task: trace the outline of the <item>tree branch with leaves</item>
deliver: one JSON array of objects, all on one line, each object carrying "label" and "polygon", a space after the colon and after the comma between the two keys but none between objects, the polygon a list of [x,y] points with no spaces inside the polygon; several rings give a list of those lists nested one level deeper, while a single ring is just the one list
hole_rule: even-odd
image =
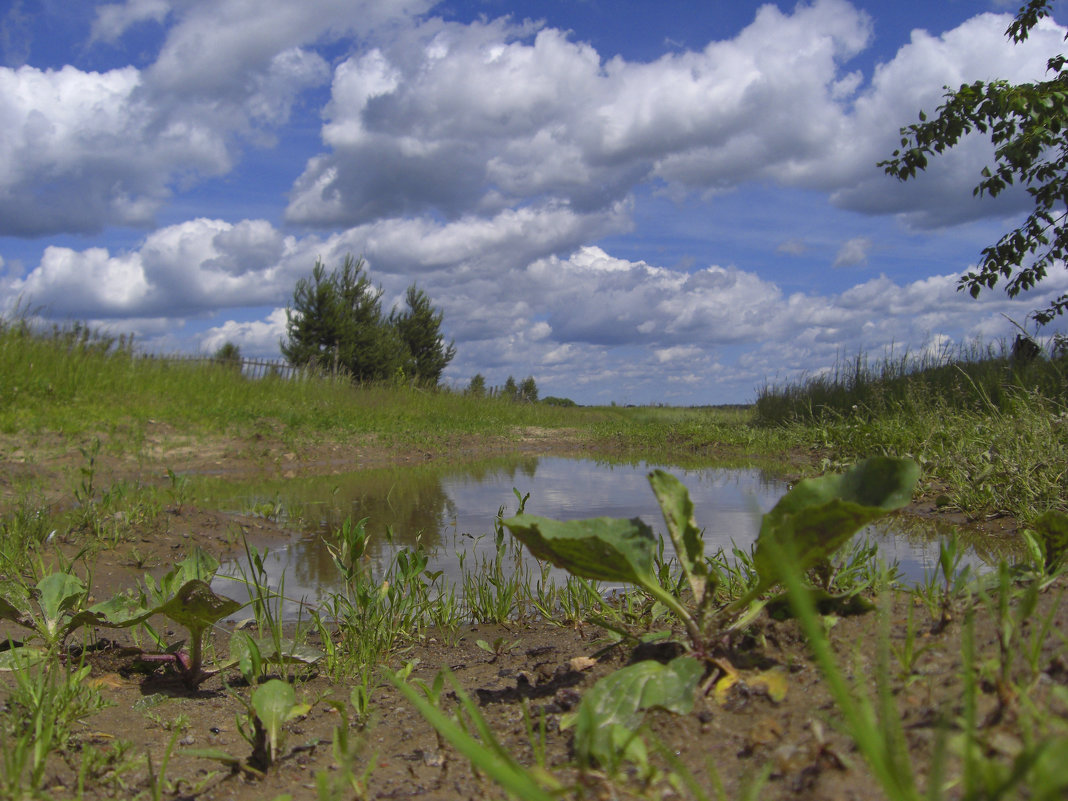
[{"label": "tree branch with leaves", "polygon": [[[889,160],[878,163],[887,173],[905,182],[927,168],[930,159],[957,145],[965,135],[975,132],[989,137],[995,149],[995,164],[984,167],[973,195],[995,197],[1014,183],[1023,185],[1033,200],[1033,209],[1022,224],[982,251],[978,267],[959,278],[958,288],[976,297],[1004,280],[1006,293],[1011,298],[1038,285],[1054,267],[1064,268],[1068,247],[1068,71],[1064,69],[1068,57],[1060,53],[1047,61],[1047,80],[1015,85],[1003,80],[965,84],[955,91],[946,88],[945,103],[938,108],[938,116],[931,120],[921,111],[920,122],[901,129],[901,145]],[[1023,42],[1041,19],[1050,16],[1051,0],[1030,0],[1017,14],[1005,33],[1015,43]],[[1063,294],[1043,309],[1034,310],[1030,316],[1041,325],[1068,311],[1068,294]]]}]

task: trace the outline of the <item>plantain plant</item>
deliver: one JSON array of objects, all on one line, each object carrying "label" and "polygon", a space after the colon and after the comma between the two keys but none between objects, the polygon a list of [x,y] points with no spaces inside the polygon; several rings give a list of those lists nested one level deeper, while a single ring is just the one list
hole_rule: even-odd
[{"label": "plantain plant", "polygon": [[[502,522],[534,555],[585,579],[634,583],[678,617],[689,637],[690,651],[665,664],[652,660],[640,661],[602,678],[584,697],[577,711],[561,720],[561,728],[574,727],[574,748],[581,770],[598,765],[615,774],[625,763],[648,768],[647,747],[637,732],[648,709],[657,708],[684,714],[692,708],[696,690],[710,662],[725,675],[724,687],[737,680],[737,672],[724,660],[716,658],[712,646],[724,631],[742,626],[764,608],[763,596],[780,584],[789,582],[795,595],[794,578],[813,569],[826,575],[828,559],[864,525],[908,503],[919,475],[919,466],[910,460],[877,457],[860,463],[847,472],[799,482],[764,516],[753,558],[758,581],[734,603],[715,609],[719,573],[705,554],[687,489],[676,478],[658,469],[650,474],[650,483],[658,501],[688,589],[689,603],[662,585],[657,569],[660,541],[639,517],[628,520],[601,518],[563,522],[521,513]],[[491,734],[483,734],[485,745],[477,742],[398,677],[394,683],[447,740],[515,795],[522,798],[545,798],[540,780],[495,752]],[[771,685],[775,677],[761,676],[773,698],[786,688]],[[814,604],[827,593],[808,585],[808,602]],[[790,555],[788,566],[781,561],[784,552]]]},{"label": "plantain plant", "polygon": [[803,572],[826,565],[831,556],[863,526],[908,503],[921,470],[913,460],[876,457],[860,463],[847,472],[800,481],[763,517],[753,561],[757,576],[757,584],[730,605],[715,609],[718,574],[704,554],[702,535],[694,519],[693,504],[684,485],[668,473],[657,469],[650,474],[650,483],[658,501],[690,595],[690,604],[663,586],[654,570],[659,542],[650,527],[640,519],[597,518],[564,522],[522,513],[503,523],[535,556],[583,578],[635,584],[673,613],[685,628],[693,654],[709,658],[711,644],[720,634],[750,621],[765,605],[760,598],[781,583],[780,567],[773,555],[787,542],[797,558],[793,568]]},{"label": "plantain plant", "polygon": [[[208,630],[222,619],[237,612],[245,605],[211,590],[210,582],[219,566],[217,559],[196,547],[192,555],[178,563],[158,582],[147,574],[138,595],[123,594],[90,608],[99,625],[123,628],[142,624],[163,652],[141,654],[144,661],[170,663],[190,689],[195,688],[219,671],[204,669],[204,641]],[[169,645],[148,622],[153,615],[163,615],[187,629],[189,636],[188,651],[184,641]]]}]

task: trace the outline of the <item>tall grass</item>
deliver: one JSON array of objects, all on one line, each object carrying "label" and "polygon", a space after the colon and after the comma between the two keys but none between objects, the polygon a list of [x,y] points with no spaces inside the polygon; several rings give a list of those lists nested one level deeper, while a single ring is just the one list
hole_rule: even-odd
[{"label": "tall grass", "polygon": [[0,390],[0,432],[62,431],[66,435],[137,428],[152,420],[214,432],[254,433],[266,426],[281,434],[329,435],[333,437],[371,432],[381,435],[407,437],[438,433],[501,433],[516,425],[558,427],[574,424],[579,411],[545,404],[519,404],[499,399],[475,398],[448,391],[435,392],[391,384],[356,386],[343,377],[290,380],[272,377],[255,380],[246,379],[228,365],[178,362],[138,357],[126,341],[94,336],[82,327],[41,334],[24,323],[0,323],[0,372],[5,378]]},{"label": "tall grass", "polygon": [[826,454],[825,460],[846,462],[877,454],[914,457],[924,466],[925,490],[940,507],[966,512],[972,518],[1012,515],[1026,521],[1051,508],[1068,511],[1068,353],[1063,348],[1031,360],[1014,358],[1009,347],[973,347],[948,358],[890,359],[871,365],[862,355],[831,373],[786,387],[762,389],[755,408],[756,425],[780,429],[789,440],[811,443]]},{"label": "tall grass", "polygon": [[838,363],[832,371],[780,386],[766,385],[759,390],[754,409],[756,423],[772,425],[791,422],[816,422],[835,416],[860,414],[872,417],[918,408],[926,411],[933,403],[964,411],[1004,411],[1013,405],[1021,392],[1035,392],[1050,400],[1068,403],[1068,351],[1058,347],[1048,356],[1042,355],[1032,359],[1014,357],[1011,348],[1004,341],[985,345],[974,343],[941,353],[916,356],[909,354],[893,355],[874,362],[861,353],[850,361]]}]

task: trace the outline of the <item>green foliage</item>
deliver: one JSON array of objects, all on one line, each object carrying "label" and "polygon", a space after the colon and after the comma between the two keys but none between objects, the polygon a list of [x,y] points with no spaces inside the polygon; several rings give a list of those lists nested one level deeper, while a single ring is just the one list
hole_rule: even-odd
[{"label": "green foliage", "polygon": [[36,797],[42,788],[48,758],[54,751],[67,749],[69,740],[82,720],[107,705],[88,680],[91,669],[88,665],[69,670],[54,657],[49,662],[42,664],[21,663],[14,671],[14,686],[6,698],[4,714],[0,718],[0,732],[6,737],[0,759],[0,797],[16,799]]},{"label": "green foliage", "polygon": [[[686,628],[693,650],[704,654],[711,632],[711,606],[715,593],[716,578],[703,554],[703,543],[693,517],[693,507],[685,487],[671,476],[656,470],[650,477],[695,607],[693,614],[675,593],[664,587],[655,568],[659,542],[651,530],[639,517],[628,520],[601,518],[563,522],[521,513],[503,523],[536,556],[583,578],[634,583],[676,615]],[[877,457],[860,463],[842,475],[830,475],[799,482],[764,516],[753,561],[760,580],[754,587],[720,614],[738,614],[781,580],[780,567],[774,555],[788,543],[801,570],[820,566],[864,525],[908,503],[919,476],[919,467],[911,460]],[[748,618],[752,611],[735,621],[735,625]]]},{"label": "green foliage", "polygon": [[[89,591],[83,581],[76,576],[65,572],[56,572],[43,577],[31,593],[19,585],[5,587],[0,594],[0,620],[8,620],[34,632],[37,637],[43,640],[47,649],[59,647],[73,631],[96,620],[96,616],[84,608]],[[8,661],[0,659],[0,669],[12,669]]]},{"label": "green foliage", "polygon": [[443,316],[434,310],[427,295],[413,285],[406,295],[407,310],[384,316],[381,307],[381,288],[373,288],[362,259],[357,260],[349,254],[340,269],[328,272],[321,260],[317,260],[310,277],[298,280],[291,307],[287,307],[287,337],[281,344],[282,353],[291,364],[316,367],[333,375],[343,371],[357,382],[382,381],[404,376],[435,387],[444,369],[456,353],[453,344],[446,345],[439,331]]},{"label": "green foliage", "polygon": [[602,679],[584,696],[577,712],[561,720],[561,729],[574,725],[574,749],[580,765],[587,768],[599,764],[615,774],[621,759],[644,763],[645,746],[636,734],[647,710],[657,707],[676,714],[687,714],[692,710],[698,683],[705,668],[700,661],[688,656],[680,656],[665,665],[650,659],[642,661],[616,671]]},{"label": "green foliage", "polygon": [[189,652],[182,650],[180,644],[168,649],[166,653],[145,655],[144,660],[172,663],[188,687],[194,688],[217,672],[203,669],[203,646],[207,631],[219,621],[241,609],[245,604],[215,593],[209,583],[220,565],[213,557],[197,547],[192,555],[178,563],[157,582],[147,573],[138,599],[124,593],[90,608],[95,624],[121,628],[142,624],[160,645],[164,645],[163,640],[146,622],[152,615],[162,614],[187,629],[190,635]]},{"label": "green foliage", "polygon": [[[513,796],[524,801],[553,801],[562,785],[546,771],[531,771],[520,765],[516,758],[499,743],[475,705],[451,675],[445,672],[460,701],[461,709],[455,716],[449,716],[422,693],[406,681],[410,667],[388,676],[395,686],[429,723],[479,770],[485,773]],[[473,736],[472,731],[476,732],[478,737]]]},{"label": "green foliage", "polygon": [[849,361],[836,364],[831,372],[782,386],[766,385],[759,390],[755,404],[756,422],[762,426],[794,422],[817,422],[845,415],[870,420],[887,417],[898,412],[921,413],[933,405],[943,404],[955,410],[988,412],[992,409],[1006,411],[1016,403],[1021,393],[1036,392],[1051,400],[1068,401],[1068,361],[1056,351],[1049,357],[1023,361],[1012,358],[1010,346],[1000,342],[985,346],[976,343],[937,356],[925,355],[914,359],[908,353],[872,362],[860,355]]},{"label": "green foliage", "polygon": [[422,385],[433,387],[438,385],[443,371],[455,355],[455,347],[451,342],[446,346],[440,330],[443,314],[435,311],[428,296],[413,284],[406,292],[406,308],[404,312],[391,312],[390,323],[396,330],[407,349],[410,360],[406,372]]},{"label": "green foliage", "polygon": [[245,720],[238,719],[239,730],[253,747],[252,764],[266,768],[277,762],[283,739],[283,724],[308,713],[311,705],[297,702],[295,691],[290,683],[277,679],[273,679],[255,688],[249,703],[249,714]]},{"label": "green foliage", "polygon": [[908,504],[920,475],[920,468],[914,461],[876,457],[860,463],[845,473],[828,475],[799,482],[763,517],[753,560],[761,580],[755,592],[759,592],[781,581],[781,565],[776,557],[788,541],[791,545],[795,569],[806,571],[825,560],[866,524]]},{"label": "green foliage", "polygon": [[[1016,84],[1003,80],[965,84],[955,91],[946,86],[945,101],[933,120],[920,111],[920,122],[901,129],[901,146],[889,160],[880,163],[887,173],[904,181],[926,169],[930,158],[956,146],[962,137],[974,131],[988,136],[995,149],[994,167],[985,167],[973,194],[995,197],[1016,182],[1027,188],[1035,206],[1024,222],[984,251],[977,269],[960,278],[958,289],[967,289],[974,298],[1006,278],[1005,290],[1010,298],[1030,289],[1045,278],[1048,270],[1063,266],[1068,254],[1068,229],[1065,225],[1064,199],[1068,193],[1068,72],[1064,71],[1068,57],[1059,53],[1047,61],[1047,80]],[[1020,10],[1005,34],[1016,43],[1024,41],[1040,19],[1050,15],[1051,0],[1032,0]],[[1048,306],[1031,314],[1042,325],[1068,310],[1068,294],[1063,294]]]},{"label": "green foliage", "polygon": [[518,400],[519,396],[519,389],[513,376],[509,375],[502,389],[501,393],[504,398],[510,400]]},{"label": "green foliage", "polygon": [[239,346],[232,342],[227,341],[215,351],[212,358],[219,362],[239,364],[242,358]]},{"label": "green foliage", "polygon": [[534,376],[527,376],[519,385],[517,395],[517,399],[523,402],[533,403],[538,401],[538,391]]},{"label": "green foliage", "polygon": [[465,391],[468,395],[477,398],[483,398],[486,394],[486,385],[485,378],[481,373],[477,373],[471,380]]},{"label": "green foliage", "polygon": [[1048,510],[1035,521],[1033,528],[1037,541],[1040,546],[1042,561],[1047,572],[1056,571],[1064,562],[1065,558],[1068,554],[1068,515],[1054,510]]}]

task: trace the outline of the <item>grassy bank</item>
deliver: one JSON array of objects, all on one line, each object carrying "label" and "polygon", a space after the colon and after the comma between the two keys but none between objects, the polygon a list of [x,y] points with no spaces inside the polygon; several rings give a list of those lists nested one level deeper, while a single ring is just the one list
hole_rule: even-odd
[{"label": "grassy bank", "polygon": [[1011,347],[964,348],[951,358],[913,360],[904,358],[871,363],[861,357],[827,375],[784,387],[764,387],[753,408],[753,425],[776,428],[797,445],[807,444],[824,452],[823,467],[876,454],[914,457],[924,466],[925,490],[947,509],[961,511],[972,517],[1010,515],[1028,521],[1048,509],[1068,510],[1068,351],[1059,346],[1028,360],[1012,356]]},{"label": "grassy bank", "polygon": [[518,425],[567,426],[583,418],[579,412],[558,406],[510,403],[502,400],[474,398],[451,392],[432,392],[404,386],[379,385],[355,387],[343,377],[294,380],[270,378],[249,381],[228,365],[140,358],[122,343],[90,336],[80,329],[40,336],[19,325],[0,326],[0,370],[6,378],[0,389],[0,432],[60,431],[69,435],[136,430],[150,419],[204,432],[252,434],[266,423],[275,424],[289,437],[347,436],[365,433],[411,436],[439,433],[497,432]]},{"label": "grassy bank", "polygon": [[134,452],[143,447],[148,427],[161,423],[190,437],[224,435],[247,439],[268,435],[286,444],[353,441],[373,434],[380,442],[424,446],[428,452],[449,448],[449,438],[458,435],[517,436],[524,428],[565,429],[588,444],[591,453],[609,453],[615,458],[691,464],[703,462],[789,464],[791,470],[811,473],[877,454],[914,457],[924,468],[923,490],[946,508],[977,517],[1009,514],[1027,521],[1049,508],[1068,508],[1068,363],[1064,350],[1027,361],[1014,359],[1006,347],[963,350],[953,358],[934,361],[899,359],[870,364],[863,357],[827,376],[780,388],[764,387],[752,407],[708,408],[636,407],[563,407],[391,385],[355,386],[343,379],[286,380],[275,378],[248,380],[228,366],[138,358],[124,342],[96,338],[81,327],[37,336],[20,324],[0,325],[0,432],[22,436],[53,433],[84,447],[97,435],[106,438],[105,449]]}]

